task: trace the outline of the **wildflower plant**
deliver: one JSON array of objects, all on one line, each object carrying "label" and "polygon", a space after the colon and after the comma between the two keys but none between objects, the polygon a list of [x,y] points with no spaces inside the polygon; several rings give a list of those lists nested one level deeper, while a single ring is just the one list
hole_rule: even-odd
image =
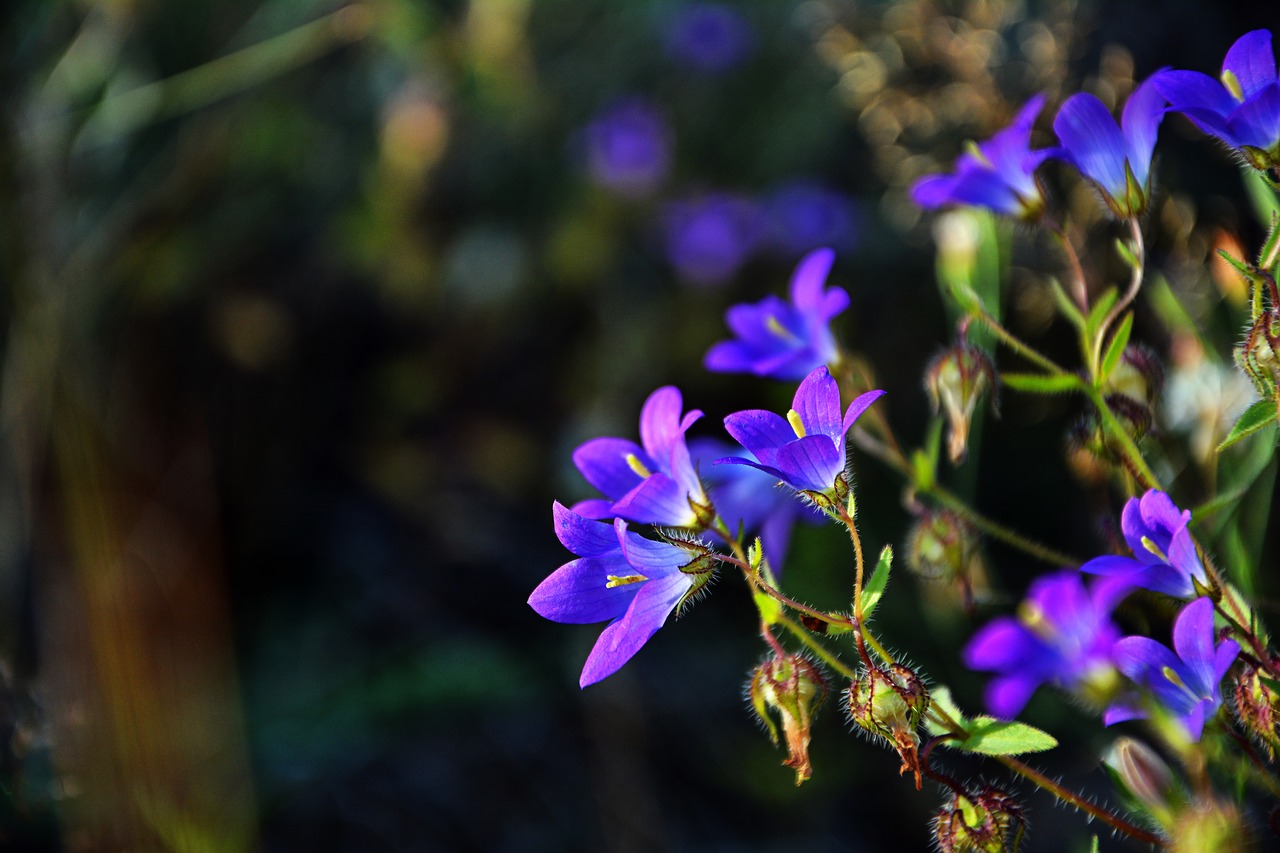
[{"label": "wildflower plant", "polygon": [[[529,602],[542,616],[561,622],[608,622],[581,672],[584,688],[616,672],[718,572],[742,576],[753,607],[764,659],[746,678],[749,703],[777,744],[780,723],[797,785],[822,771],[818,708],[836,695],[852,728],[897,753],[915,789],[938,785],[944,797],[931,831],[941,850],[1018,850],[1029,814],[1005,783],[976,785],[953,778],[940,757],[953,750],[984,757],[1119,834],[1162,849],[1192,837],[1203,850],[1228,849],[1226,828],[1265,799],[1280,800],[1280,775],[1261,757],[1279,745],[1280,662],[1250,594],[1260,546],[1245,548],[1235,520],[1274,456],[1280,400],[1280,200],[1274,174],[1280,159],[1280,90],[1269,31],[1244,35],[1226,54],[1220,83],[1197,71],[1161,69],[1133,88],[1118,113],[1090,92],[1068,95],[1037,132],[1049,96],[1028,99],[1006,128],[961,154],[953,170],[919,177],[910,195],[924,209],[1021,223],[1020,235],[1043,229],[1062,250],[1040,293],[1076,340],[1071,362],[1050,356],[1003,323],[1000,289],[981,285],[964,265],[945,265],[943,297],[956,324],[954,341],[924,371],[934,413],[916,448],[895,429],[886,401],[913,390],[875,387],[874,355],[843,346],[835,325],[854,301],[841,286],[835,251],[813,250],[796,264],[788,293],[728,309],[729,338],[709,337],[705,368],[794,385],[789,410],[743,409],[722,417],[731,446],[670,386],[656,390],[642,407],[639,443],[625,438],[593,438],[573,454],[583,478],[604,496],[552,509],[558,538],[576,556],[539,585]],[[1259,395],[1211,450],[1221,467],[1204,475],[1158,426],[1165,397],[1158,351],[1135,338],[1139,304],[1206,347],[1168,286],[1151,282],[1145,237],[1159,182],[1157,140],[1165,114],[1177,111],[1240,154],[1255,197],[1270,204],[1257,253],[1225,259],[1250,291],[1240,348],[1216,356],[1249,377]],[[1062,545],[1037,541],[987,513],[968,491],[947,484],[972,464],[980,402],[1000,392],[1014,409],[1031,397],[1070,399],[1081,415],[1070,462],[1099,497],[1094,539]],[[864,546],[855,471],[870,463],[885,466],[904,481],[908,561],[921,583],[943,583],[972,622],[953,669],[925,674],[891,648],[914,637],[883,635],[872,619],[911,587],[889,584],[895,550]],[[1120,807],[1045,775],[1022,757],[1057,746],[1055,735],[1017,719],[1036,695],[1068,699],[1096,727],[1123,725],[1108,758]],[[784,590],[781,568],[789,579],[822,569],[787,557],[795,522],[834,523],[849,537],[851,596],[843,602],[808,605]],[[692,281],[727,283],[742,257],[717,266],[709,246],[742,246],[749,230],[729,226],[742,216],[687,216],[674,227],[668,210],[668,234],[704,266]],[[1051,158],[1099,191],[1116,233],[1102,248],[1044,191],[1040,171]],[[985,577],[984,540],[1020,555],[1021,584]],[[946,683],[976,674],[985,684],[985,713],[964,709]]]}]

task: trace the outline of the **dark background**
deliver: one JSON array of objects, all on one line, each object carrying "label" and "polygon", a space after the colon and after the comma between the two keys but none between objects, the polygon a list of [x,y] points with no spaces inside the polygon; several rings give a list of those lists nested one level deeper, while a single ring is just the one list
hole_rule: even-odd
[{"label": "dark background", "polygon": [[[568,456],[592,435],[633,435],[644,396],[670,382],[707,415],[698,436],[741,407],[786,408],[791,386],[701,370],[727,305],[781,291],[804,246],[760,245],[721,283],[690,282],[666,257],[669,203],[721,191],[757,200],[796,180],[831,191],[850,217],[832,281],[854,297],[836,333],[874,366],[896,429],[918,443],[929,411],[919,376],[951,331],[936,291],[930,221],[904,199],[910,179],[949,165],[964,140],[992,134],[1037,90],[1050,95],[1036,141],[1043,146],[1056,102],[1085,87],[1115,104],[1131,84],[1164,64],[1213,72],[1240,33],[1280,22],[1263,4],[1092,2],[739,3],[753,37],[744,59],[721,73],[692,72],[661,49],[681,3],[528,0],[316,2],[12,2],[0,9],[0,167],[4,452],[0,542],[4,748],[0,848],[43,850],[926,850],[939,792],[898,777],[896,756],[852,732],[833,701],[814,727],[814,778],[800,789],[746,709],[742,683],[762,653],[749,603],[731,576],[606,683],[579,692],[576,675],[598,629],[545,623],[524,603],[535,584],[568,558],[551,533],[550,504],[589,496]],[[1119,495],[1064,464],[1074,403],[1038,408],[1010,395],[954,483],[988,514],[1075,555],[1101,553]],[[1159,204],[1150,217],[1153,267],[1206,306],[1198,316],[1226,353],[1237,335],[1204,270],[1215,228],[1255,245],[1259,232],[1231,161],[1178,119],[1162,131]],[[995,605],[971,619],[902,573],[880,618],[882,636],[976,711],[982,683],[962,670],[955,651],[989,613],[1005,610],[1044,566],[993,545],[986,549]],[[661,182],[636,196],[609,189],[584,167],[582,128],[620,96],[656,103],[667,123],[672,162]],[[1110,739],[1092,717],[1041,692],[1026,719],[1074,737],[1037,764],[1105,797],[1097,756]],[[848,592],[848,552],[834,528],[799,531],[787,577],[798,597],[836,607]],[[896,475],[856,455],[864,541],[900,545],[910,524]],[[1030,796],[1032,849],[1087,849],[1083,818]],[[1011,293],[1023,293],[1061,261],[1042,238],[1010,231]],[[1081,239],[1105,248],[1111,234],[1068,174],[1049,170],[1058,199],[1086,216]],[[1013,322],[1065,361],[1074,344],[1061,324],[1040,328],[1011,296]],[[1173,337],[1153,311],[1139,311],[1138,332],[1165,357]],[[955,776],[1009,781],[992,765],[946,757]],[[1209,497],[1210,483],[1193,471],[1180,481],[1187,506]]]}]

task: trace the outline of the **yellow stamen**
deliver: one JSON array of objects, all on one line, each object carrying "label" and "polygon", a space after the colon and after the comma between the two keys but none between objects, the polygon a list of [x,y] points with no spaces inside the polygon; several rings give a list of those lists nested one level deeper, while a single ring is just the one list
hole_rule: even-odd
[{"label": "yellow stamen", "polygon": [[1142,545],[1151,553],[1163,561],[1168,563],[1168,558],[1160,548],[1151,540],[1144,535],[1141,539]]},{"label": "yellow stamen", "polygon": [[769,315],[766,325],[769,331],[778,337],[789,342],[799,343],[801,341],[791,331],[784,327],[775,315]]},{"label": "yellow stamen", "polygon": [[636,574],[636,575],[619,576],[611,575],[606,576],[607,581],[606,588],[610,589],[621,586],[642,582],[648,580],[645,576]]},{"label": "yellow stamen", "polygon": [[1176,672],[1171,668],[1167,666],[1162,667],[1162,673],[1166,679],[1174,685],[1190,692],[1190,689]]},{"label": "yellow stamen", "polygon": [[806,430],[800,415],[796,410],[792,409],[788,411],[786,418],[793,428],[796,435],[801,438],[806,436]]},{"label": "yellow stamen", "polygon": [[651,473],[643,463],[638,458],[635,454],[628,453],[626,457],[626,461],[629,467],[638,475],[643,478],[649,477]]},{"label": "yellow stamen", "polygon": [[1244,97],[1242,86],[1237,77],[1231,70],[1223,69],[1221,76],[1222,83],[1228,90],[1237,102],[1242,102]]}]

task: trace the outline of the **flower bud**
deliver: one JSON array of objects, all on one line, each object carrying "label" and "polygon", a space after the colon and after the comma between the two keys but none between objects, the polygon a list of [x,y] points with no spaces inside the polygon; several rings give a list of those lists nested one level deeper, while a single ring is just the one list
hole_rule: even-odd
[{"label": "flower bud", "polygon": [[1255,737],[1266,750],[1269,758],[1274,759],[1277,747],[1280,747],[1280,740],[1277,736],[1277,709],[1280,705],[1280,696],[1270,681],[1264,679],[1256,667],[1246,666],[1237,677],[1233,686],[1234,708],[1238,720],[1244,729]]},{"label": "flower bud", "polygon": [[1219,801],[1203,801],[1195,803],[1178,815],[1169,833],[1169,853],[1232,853],[1255,849],[1256,838],[1249,832],[1247,823],[1239,809],[1233,804]]},{"label": "flower bud", "polygon": [[1173,821],[1173,815],[1183,801],[1183,794],[1170,769],[1160,756],[1143,743],[1128,737],[1121,737],[1114,742],[1110,751],[1102,760],[1112,773],[1113,781],[1120,785],[1154,818],[1163,826],[1168,827]]},{"label": "flower bud", "polygon": [[971,563],[978,551],[979,539],[977,530],[964,518],[950,509],[925,509],[908,534],[907,566],[920,577],[931,580],[948,581],[967,578]]},{"label": "flower bud", "polygon": [[1248,329],[1244,343],[1235,352],[1235,360],[1250,378],[1262,398],[1275,397],[1280,378],[1280,315],[1272,310],[1262,312]]},{"label": "flower bud", "polygon": [[947,417],[949,429],[948,440],[948,453],[953,465],[963,461],[967,453],[968,432],[973,413],[984,395],[995,386],[995,371],[990,359],[982,350],[962,339],[934,358],[926,369],[925,384],[935,412],[942,410]]},{"label": "flower bud", "polygon": [[910,669],[900,664],[894,664],[885,669],[875,667],[864,673],[847,688],[847,708],[853,722],[871,734],[887,739],[902,759],[900,774],[913,771],[918,791],[921,785],[921,778],[917,750],[918,741],[916,730],[929,704],[929,693],[922,680]]},{"label": "flower bud", "polygon": [[1149,409],[1159,397],[1164,381],[1164,368],[1155,353],[1150,348],[1140,345],[1129,345],[1124,351],[1119,362],[1107,378],[1103,388],[1104,393],[1109,397],[1114,394],[1119,394],[1139,404],[1143,404]]},{"label": "flower bud", "polygon": [[937,814],[934,822],[935,838],[938,848],[943,853],[1016,853],[1022,840],[1026,824],[1022,806],[1005,792],[989,785],[963,793],[953,792]]},{"label": "flower bud", "polygon": [[812,720],[828,694],[827,683],[817,665],[799,654],[776,655],[755,668],[748,684],[748,694],[754,711],[766,727],[774,744],[778,742],[777,729],[769,712],[774,710],[781,720],[790,756],[782,763],[796,770],[796,784],[799,785],[811,777],[812,769],[808,753]]}]

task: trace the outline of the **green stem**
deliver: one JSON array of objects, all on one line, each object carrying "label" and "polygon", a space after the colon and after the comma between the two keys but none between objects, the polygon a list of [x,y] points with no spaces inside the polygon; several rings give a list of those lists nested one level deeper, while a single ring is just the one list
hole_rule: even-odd
[{"label": "green stem", "polygon": [[792,634],[821,660],[830,667],[844,677],[852,681],[857,678],[857,673],[850,667],[834,655],[821,644],[815,640],[807,629],[784,616],[780,616],[776,621]]},{"label": "green stem", "polygon": [[1079,387],[1089,398],[1099,413],[1103,427],[1117,444],[1128,462],[1132,471],[1141,482],[1145,489],[1161,489],[1159,481],[1146,462],[1133,439],[1119,422],[1111,411],[1100,391],[1089,384],[1081,382]]},{"label": "green stem", "polygon": [[987,327],[1010,349],[1032,362],[1047,372],[1056,375],[1062,375],[1070,373],[1008,331],[1001,323],[985,311],[977,311],[969,315]]}]

